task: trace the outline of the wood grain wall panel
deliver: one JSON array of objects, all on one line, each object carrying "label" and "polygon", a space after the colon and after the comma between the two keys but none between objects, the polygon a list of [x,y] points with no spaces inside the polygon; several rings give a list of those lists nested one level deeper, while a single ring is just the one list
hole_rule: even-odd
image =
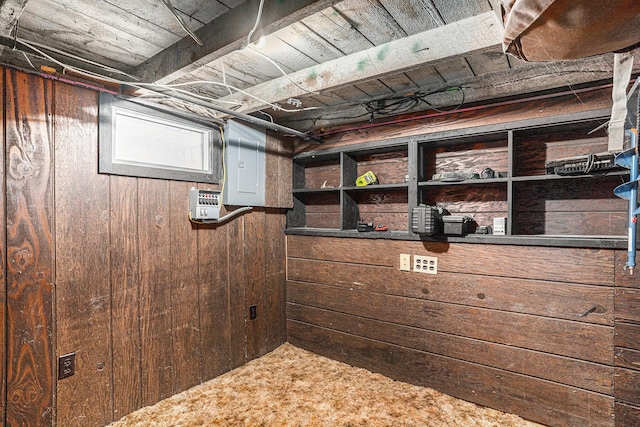
[{"label": "wood grain wall panel", "polygon": [[[391,295],[401,296],[506,311],[587,322],[613,326],[613,288],[606,287],[492,276],[469,275],[462,272],[458,273],[440,272],[436,275],[417,274],[409,272],[402,272],[398,268],[330,262],[298,258],[290,258],[288,262],[288,280],[316,283]],[[340,275],[336,278],[336,270],[340,270]]]},{"label": "wood grain wall panel", "polygon": [[374,371],[401,381],[434,388],[443,392],[478,404],[521,415],[525,418],[549,425],[560,426],[613,426],[613,398],[608,396],[501,370],[426,353],[352,335],[321,328],[289,320],[287,324],[289,341],[293,344],[330,358]]},{"label": "wood grain wall panel", "polygon": [[111,315],[113,380],[113,419],[116,420],[129,413],[142,407],[142,390],[140,318],[139,304],[140,300],[138,229],[138,183],[136,178],[116,176],[110,176],[110,207],[111,211],[110,246],[112,311]]},{"label": "wood grain wall panel", "polygon": [[615,340],[614,342],[616,347],[620,347],[632,349],[636,350],[640,350],[640,325],[632,323],[621,321],[616,321],[615,326]]},{"label": "wood grain wall panel", "polygon": [[266,350],[270,352],[286,341],[285,286],[286,273],[285,268],[286,262],[285,239],[285,217],[280,210],[267,209],[265,219],[265,226],[264,235],[271,237],[265,241],[265,280],[267,317]]},{"label": "wood grain wall panel", "polygon": [[265,206],[277,208],[291,208],[293,205],[292,192],[292,164],[291,159],[293,152],[294,139],[286,137],[273,132],[267,131],[266,146],[266,178],[265,182],[266,200]]},{"label": "wood grain wall panel", "polygon": [[241,215],[228,223],[228,245],[227,254],[228,260],[229,294],[230,341],[231,361],[231,367],[234,368],[240,366],[245,363],[247,351],[247,326],[249,310],[247,302],[246,292],[247,286],[244,266],[246,262],[244,255],[245,215]]},{"label": "wood grain wall panel", "polygon": [[58,355],[76,352],[76,374],[57,383],[57,401],[66,403],[57,410],[57,422],[61,425],[99,425],[109,423],[112,417],[111,396],[111,309],[109,227],[109,177],[97,174],[98,126],[97,94],[93,91],[62,84],[55,84],[55,111],[54,138],[55,142],[56,274],[56,338]]},{"label": "wood grain wall panel", "polygon": [[[248,318],[247,327],[247,360],[251,360],[267,353],[266,337],[268,313],[267,298],[265,283],[265,248],[259,237],[265,236],[265,211],[261,209],[255,209],[249,213],[244,215],[245,220],[244,239],[244,251],[247,313],[244,315]],[[255,306],[257,316],[254,320],[250,319],[248,310],[250,306]]]},{"label": "wood grain wall panel", "polygon": [[188,206],[188,196],[190,188],[194,187],[196,183],[169,181],[169,221],[171,253],[170,263],[171,269],[171,299],[173,358],[173,393],[177,393],[192,387],[202,382],[200,334],[199,321],[200,317],[199,308],[198,251],[197,229],[187,220]]},{"label": "wood grain wall panel", "polygon": [[615,397],[617,401],[621,401],[636,406],[640,406],[640,371],[633,369],[617,367],[615,369]]},{"label": "wood grain wall panel", "polygon": [[298,304],[287,304],[287,319],[303,323],[367,338],[460,360],[532,376],[575,387],[611,395],[613,391],[613,367],[581,360],[558,356],[543,352],[533,351],[512,346],[484,341],[471,338],[385,322],[379,320],[330,311],[325,309],[306,306]]},{"label": "wood grain wall panel", "polygon": [[[0,419],[4,422],[5,418],[6,400],[6,389],[7,371],[6,373],[7,347],[6,333],[7,327],[7,306],[6,243],[7,230],[5,197],[0,197],[0,226],[5,232],[0,235],[0,338],[0,396],[4,397],[0,400]],[[1,126],[0,143],[0,187],[4,193],[6,189],[5,174],[6,145],[5,122],[5,109],[7,104],[5,102],[5,76],[3,72],[0,81],[0,102],[3,107],[0,111],[0,122]]]},{"label": "wood grain wall panel", "polygon": [[623,320],[635,322],[640,322],[640,289],[616,288],[615,295],[616,319],[619,320]]},{"label": "wood grain wall panel", "polygon": [[170,238],[169,181],[139,179],[138,186],[139,263],[140,273],[140,322],[141,330],[142,400],[144,405],[151,405],[173,394],[173,372],[171,295]]},{"label": "wood grain wall panel", "polygon": [[228,250],[228,235],[229,225],[198,225],[198,257],[199,309],[200,317],[199,326],[201,346],[201,364],[203,381],[213,378],[232,368],[231,348],[230,347],[231,335],[230,312],[229,308],[230,300],[230,284]]},{"label": "wood grain wall panel", "polygon": [[640,425],[640,408],[624,404],[625,403],[616,402],[615,407],[615,422],[616,427],[635,427]]},{"label": "wood grain wall panel", "polygon": [[[0,168],[0,183],[6,194],[0,201],[0,223],[6,226],[6,238],[0,239],[0,273],[7,292],[0,292],[0,329],[7,331],[1,338],[0,393],[8,398],[0,400],[0,419],[13,426],[48,425],[104,425],[137,409],[244,364],[247,359],[247,295],[258,300],[260,327],[251,331],[252,358],[284,343],[284,315],[285,250],[283,209],[260,210],[246,223],[242,216],[220,226],[193,226],[186,218],[189,183],[98,174],[98,94],[93,91],[5,69],[0,94],[6,116]],[[270,156],[271,198],[286,207],[291,195],[291,141],[275,136],[276,155]],[[76,374],[56,382],[57,354],[76,351]]]},{"label": "wood grain wall panel", "polygon": [[631,288],[640,288],[640,274],[629,275],[629,269],[626,269],[626,265],[628,258],[628,254],[626,250],[615,250],[615,282],[618,287]]},{"label": "wood grain wall panel", "polygon": [[[289,341],[304,348],[402,380],[429,386],[454,396],[511,412],[551,426],[614,425],[615,370],[614,363],[614,332],[620,331],[616,323],[614,250],[457,244],[405,241],[374,240],[289,235],[287,240],[287,332]],[[432,275],[399,271],[400,253],[438,257],[438,274]],[[586,393],[579,404],[570,401],[577,393]],[[620,363],[627,363],[631,355],[619,353]]]},{"label": "wood grain wall panel", "polygon": [[611,365],[613,361],[613,328],[579,322],[559,321],[552,318],[519,314],[395,296],[380,294],[352,289],[346,289],[330,286],[287,281],[287,302],[295,304],[300,304],[363,317],[370,317],[373,312],[376,319],[387,322],[498,343]]},{"label": "wood grain wall panel", "polygon": [[14,70],[5,70],[5,86],[6,212],[6,284],[7,288],[6,361],[6,424],[10,426],[30,426],[51,424],[53,420],[54,391],[53,300],[54,279],[53,198],[52,82]]},{"label": "wood grain wall panel", "polygon": [[[399,268],[399,253],[408,253],[438,257],[438,271],[449,272],[461,272],[483,275],[490,271],[492,275],[535,280],[554,280],[570,278],[572,283],[577,283],[612,286],[614,281],[613,251],[608,250],[498,245],[449,244],[444,242],[384,241],[385,250],[380,250],[379,242],[368,239],[346,239],[326,237],[298,236],[288,236],[288,257],[293,258],[302,258],[393,267]],[[354,244],[359,248],[354,251]]]}]

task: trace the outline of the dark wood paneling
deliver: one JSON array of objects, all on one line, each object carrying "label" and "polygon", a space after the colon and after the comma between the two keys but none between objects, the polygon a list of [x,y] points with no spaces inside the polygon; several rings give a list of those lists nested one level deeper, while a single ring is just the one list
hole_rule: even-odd
[{"label": "dark wood paneling", "polygon": [[171,181],[169,185],[169,202],[170,210],[169,214],[171,251],[170,263],[171,267],[171,299],[173,358],[173,393],[177,393],[199,384],[202,380],[201,373],[201,361],[200,330],[196,327],[199,323],[199,286],[198,267],[194,260],[198,260],[198,252],[197,231],[185,217],[188,207],[188,199],[189,189],[195,186],[195,183]]},{"label": "dark wood paneling", "polygon": [[438,257],[438,271],[485,275],[488,271],[493,275],[534,280],[567,281],[578,283],[610,286],[614,284],[613,250],[539,247],[527,247],[507,245],[495,245],[451,244],[439,242],[384,241],[384,250],[380,250],[380,243],[369,239],[358,240],[324,237],[298,236],[288,236],[288,256],[292,258],[302,258],[341,262],[394,267],[399,267],[399,253],[408,253]]},{"label": "dark wood paneling", "polygon": [[613,328],[579,322],[560,321],[551,318],[498,311],[373,293],[364,291],[344,289],[330,286],[287,281],[287,302],[306,305],[358,316],[369,317],[375,312],[375,318],[382,321],[416,327],[433,331],[457,335],[534,350],[601,363],[612,364],[613,358]]},{"label": "dark wood paneling", "polygon": [[200,324],[202,380],[208,380],[232,368],[230,344],[231,335],[229,312],[229,278],[227,246],[229,226],[225,225],[218,226],[206,225],[198,225],[199,292],[200,298],[199,304],[200,316]]},{"label": "dark wood paneling", "polygon": [[6,116],[6,216],[7,314],[6,335],[7,345],[6,368],[6,424],[13,426],[47,425],[53,422],[54,383],[53,310],[54,255],[52,233],[53,215],[52,172],[52,82],[12,70],[5,70],[6,92],[5,106]]},{"label": "dark wood paneling", "polygon": [[267,322],[266,341],[267,351],[272,351],[286,341],[285,314],[285,283],[286,273],[285,268],[286,262],[285,239],[284,231],[285,227],[284,216],[282,212],[268,209],[266,213],[264,234],[270,238],[266,239],[265,254],[265,286],[267,293],[266,309]]},{"label": "dark wood paneling", "polygon": [[98,119],[96,92],[58,83],[55,87],[55,124],[54,128],[55,150],[56,256],[56,341],[59,355],[76,351],[76,375],[58,382],[57,401],[66,403],[57,410],[57,422],[61,425],[101,425],[110,422],[112,417],[111,396],[111,305],[109,275],[104,273],[110,269],[109,228],[109,177],[97,174],[96,164],[98,141],[97,125]]},{"label": "dark wood paneling", "polygon": [[636,324],[628,323],[624,322],[616,321],[615,326],[615,347],[621,347],[628,348],[636,350],[640,350],[640,325]]},{"label": "dark wood paneling", "polygon": [[640,289],[617,288],[615,294],[616,320],[627,320],[636,322],[640,322]]},{"label": "dark wood paneling", "polygon": [[112,308],[113,388],[113,419],[117,419],[142,407],[141,350],[140,321],[140,294],[138,269],[139,265],[138,238],[138,217],[137,178],[110,176],[110,200],[111,216],[110,243]]},{"label": "dark wood paneling", "polygon": [[142,348],[141,356],[142,374],[142,400],[144,405],[151,405],[173,394],[173,372],[171,299],[170,232],[169,181],[138,179],[138,204],[140,291],[140,317]]},{"label": "dark wood paneling", "polygon": [[403,272],[396,268],[320,261],[297,258],[290,258],[288,262],[288,280],[317,283],[384,294],[395,295],[491,309],[609,325],[613,326],[613,288],[566,283],[520,279],[459,273],[440,272],[436,275],[417,274],[409,272]]},{"label": "dark wood paneling", "polygon": [[297,304],[288,304],[287,309],[288,319],[379,341],[492,367],[506,370],[580,388],[610,395],[613,393],[613,367],[521,348],[454,335],[390,323],[368,318],[355,316]]},{"label": "dark wood paneling", "polygon": [[291,208],[293,204],[292,193],[292,164],[291,159],[293,152],[294,139],[282,136],[282,135],[267,131],[266,140],[266,176],[265,178],[266,206],[280,208]]},{"label": "dark wood paneling", "polygon": [[244,238],[245,216],[243,215],[232,220],[228,225],[228,244],[227,255],[228,259],[229,295],[230,340],[231,362],[231,367],[234,368],[240,366],[245,363],[246,359],[247,345],[247,331],[248,313],[249,309],[246,303],[246,286],[244,265],[246,261],[244,257]]},{"label": "dark wood paneling", "polygon": [[615,402],[615,423],[616,427],[636,427],[640,425],[640,408],[624,404],[625,403]]},{"label": "dark wood paneling", "polygon": [[637,406],[640,406],[640,371],[617,367],[615,369],[615,380],[614,384],[615,390],[615,399],[620,401]]},{"label": "dark wood paneling", "polygon": [[[255,209],[251,212],[244,215],[245,222],[244,237],[244,249],[246,296],[245,316],[247,320],[247,360],[251,360],[267,353],[266,338],[268,311],[267,305],[266,290],[263,285],[265,281],[265,249],[260,237],[265,235],[265,211],[261,209]],[[256,306],[257,317],[252,321],[249,317],[249,306]]]},{"label": "dark wood paneling", "polygon": [[290,343],[342,362],[368,369],[399,380],[423,386],[431,387],[453,396],[482,405],[517,414],[535,421],[554,426],[613,426],[613,398],[607,396],[506,371],[430,354],[309,325],[290,320],[287,325]]},{"label": "dark wood paneling", "polygon": [[623,348],[615,348],[615,366],[638,370],[640,370],[640,351],[631,349]]}]

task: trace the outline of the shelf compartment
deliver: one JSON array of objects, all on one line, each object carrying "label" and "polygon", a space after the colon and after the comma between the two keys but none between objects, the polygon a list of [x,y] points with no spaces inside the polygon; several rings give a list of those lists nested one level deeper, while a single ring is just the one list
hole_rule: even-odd
[{"label": "shelf compartment", "polygon": [[349,191],[347,192],[353,199],[357,206],[358,212],[358,217],[361,222],[386,225],[389,230],[398,231],[408,231],[408,197],[406,189],[391,190],[387,189],[379,189],[382,191],[369,191],[365,192],[357,191]]},{"label": "shelf compartment", "polygon": [[337,189],[341,184],[341,169],[339,157],[334,157],[321,160],[317,162],[306,162],[296,164],[294,170],[294,189],[298,190],[321,189],[324,185],[332,186]]},{"label": "shelf compartment", "polygon": [[494,217],[506,217],[508,211],[507,182],[494,182],[477,185],[455,186],[438,186],[420,187],[419,192],[419,202],[427,205],[444,207],[453,215],[468,216],[473,218],[479,226],[492,226]]},{"label": "shelf compartment", "polygon": [[559,126],[549,126],[514,132],[514,177],[539,176],[546,174],[545,162],[585,155],[606,152],[608,148],[608,138],[606,134],[606,127],[590,134],[602,122],[598,120],[591,120],[586,122]]},{"label": "shelf compartment", "polygon": [[302,227],[332,229],[340,229],[341,215],[340,194],[338,190],[332,192],[316,192],[294,193],[294,208],[288,217],[288,227]]},{"label": "shelf compartment", "polygon": [[425,142],[419,144],[419,156],[418,181],[423,182],[430,182],[435,174],[447,172],[468,172],[480,174],[485,168],[489,168],[496,172],[508,172],[509,162],[508,135],[505,131],[500,133],[484,135],[480,137],[468,138],[461,140],[457,144],[442,145]]},{"label": "shelf compartment", "polygon": [[596,236],[607,235],[616,236],[625,234],[627,225],[627,201],[613,196],[613,189],[622,182],[620,176],[603,176],[586,179],[558,180],[552,184],[547,181],[514,181],[514,202],[512,226],[512,233],[518,235],[568,235]]}]

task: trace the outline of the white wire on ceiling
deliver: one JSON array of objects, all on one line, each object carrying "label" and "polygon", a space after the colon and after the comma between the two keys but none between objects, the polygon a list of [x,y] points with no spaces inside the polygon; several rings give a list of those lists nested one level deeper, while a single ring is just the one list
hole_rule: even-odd
[{"label": "white wire on ceiling", "polygon": [[174,8],[170,0],[160,0],[173,15],[179,24],[183,29],[199,46],[203,46],[203,42],[201,40],[187,25],[184,21],[182,17]]},{"label": "white wire on ceiling", "polygon": [[251,42],[251,37],[254,33],[258,27],[260,22],[261,17],[264,4],[264,0],[261,0],[259,6],[258,12],[255,23],[253,27],[250,31],[247,36],[246,42],[246,46],[249,46]]}]

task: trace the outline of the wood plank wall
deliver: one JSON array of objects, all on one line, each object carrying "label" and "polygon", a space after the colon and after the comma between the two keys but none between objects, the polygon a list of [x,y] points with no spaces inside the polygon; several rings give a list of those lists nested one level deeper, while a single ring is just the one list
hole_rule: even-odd
[{"label": "wood plank wall", "polygon": [[[289,235],[287,241],[287,332],[290,343],[335,359],[376,371],[397,379],[431,387],[460,398],[513,413],[550,426],[640,426],[640,284],[637,273],[631,279],[624,270],[626,252],[617,250],[433,243]],[[599,91],[575,97],[444,116],[377,128],[368,126],[328,137],[326,148],[455,128],[606,107],[610,104],[610,94]],[[399,254],[438,256],[438,275],[432,275],[399,271]],[[577,209],[625,211],[607,195],[608,204],[585,203]],[[622,216],[610,223],[625,228]],[[570,205],[571,196],[556,201]],[[585,234],[603,232],[584,228]],[[300,146],[300,150],[320,147]]]},{"label": "wood plank wall", "polygon": [[[293,344],[341,361],[376,371],[397,379],[434,388],[460,398],[505,411],[551,426],[612,426],[613,422],[614,252],[602,250],[410,242],[299,236],[288,236],[287,327],[289,341]],[[400,253],[438,257],[438,275],[399,271]]]},{"label": "wood plank wall", "polygon": [[[270,176],[267,208],[257,208],[221,226],[193,226],[187,219],[188,191],[195,183],[102,175],[97,173],[98,121],[98,92],[7,69],[4,74],[6,125],[3,155],[6,159],[6,209],[1,198],[0,220],[7,229],[6,240],[0,240],[0,249],[8,269],[0,271],[6,291],[0,298],[1,322],[6,322],[7,335],[0,337],[3,357],[0,369],[7,395],[2,418],[8,426],[101,426],[145,406],[214,377],[278,347],[285,339],[284,283],[285,263],[284,212],[291,203],[291,141],[268,135],[267,166]],[[57,381],[57,356],[76,352],[76,375]],[[258,318],[249,322],[249,306],[256,305]]]}]

